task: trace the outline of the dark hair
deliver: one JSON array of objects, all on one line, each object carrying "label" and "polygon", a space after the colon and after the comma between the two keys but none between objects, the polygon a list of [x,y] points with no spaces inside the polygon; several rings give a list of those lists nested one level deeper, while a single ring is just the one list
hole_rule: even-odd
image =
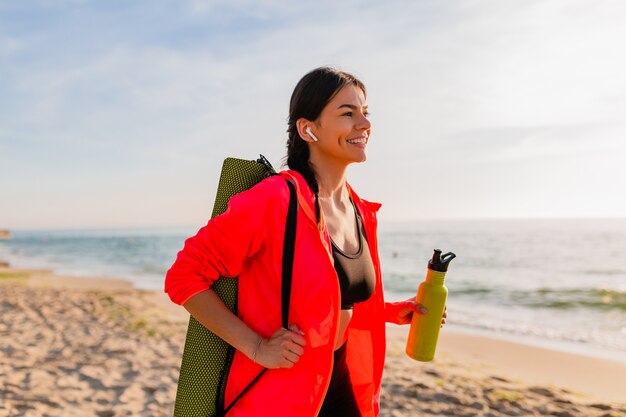
[{"label": "dark hair", "polygon": [[316,211],[319,220],[319,204],[317,200],[319,189],[314,170],[309,161],[310,155],[308,143],[301,138],[297,129],[296,122],[301,118],[312,121],[317,120],[326,105],[344,86],[353,85],[360,88],[366,95],[366,89],[364,84],[352,74],[329,67],[322,67],[312,70],[299,80],[292,94],[289,109],[287,151],[286,161],[289,168],[299,172],[304,178],[316,197]]}]

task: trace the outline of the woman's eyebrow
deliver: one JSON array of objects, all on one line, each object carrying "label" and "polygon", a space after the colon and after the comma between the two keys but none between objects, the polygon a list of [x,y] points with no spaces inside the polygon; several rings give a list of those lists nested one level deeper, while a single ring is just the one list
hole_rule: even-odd
[{"label": "woman's eyebrow", "polygon": [[[337,109],[340,109],[346,107],[352,110],[357,110],[358,108],[359,107],[351,104],[342,104],[338,106]],[[362,107],[362,109],[367,110],[368,108],[368,106],[366,105]]]}]

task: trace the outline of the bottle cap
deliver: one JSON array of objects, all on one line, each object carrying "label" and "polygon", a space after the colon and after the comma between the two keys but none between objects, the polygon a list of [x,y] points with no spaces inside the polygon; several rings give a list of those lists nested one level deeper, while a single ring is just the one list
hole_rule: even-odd
[{"label": "bottle cap", "polygon": [[450,261],[456,257],[455,253],[449,252],[442,255],[440,249],[435,249],[433,256],[431,260],[429,260],[428,267],[429,269],[440,272],[446,272]]}]

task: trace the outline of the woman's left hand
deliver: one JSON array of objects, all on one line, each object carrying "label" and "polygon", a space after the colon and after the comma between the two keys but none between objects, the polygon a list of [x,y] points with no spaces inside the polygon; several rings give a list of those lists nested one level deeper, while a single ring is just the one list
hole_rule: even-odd
[{"label": "woman's left hand", "polygon": [[416,296],[407,300],[398,302],[389,302],[385,303],[385,321],[396,324],[407,324],[411,323],[413,313],[414,314],[427,314],[427,309],[416,302]]},{"label": "woman's left hand", "polygon": [[[427,314],[428,310],[423,306],[416,302],[416,297],[413,297],[407,300],[398,302],[389,302],[385,303],[385,321],[396,324],[407,324],[411,323],[413,314]],[[442,328],[446,322],[447,316],[447,306],[445,306],[441,323]]]}]

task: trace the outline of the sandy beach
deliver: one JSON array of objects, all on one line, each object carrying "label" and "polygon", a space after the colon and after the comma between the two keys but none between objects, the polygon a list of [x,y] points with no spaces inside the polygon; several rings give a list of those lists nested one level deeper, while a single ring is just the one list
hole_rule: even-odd
[{"label": "sandy beach", "polygon": [[[188,316],[182,309],[170,303],[164,294],[136,289],[123,280],[63,277],[39,270],[20,270],[0,266],[0,416],[171,416]],[[381,416],[419,416],[498,417],[503,416],[626,417],[626,363],[548,350],[505,341],[443,330],[436,361],[429,363],[418,363],[406,357],[403,346],[408,328],[389,326],[388,354],[381,400]]]}]

